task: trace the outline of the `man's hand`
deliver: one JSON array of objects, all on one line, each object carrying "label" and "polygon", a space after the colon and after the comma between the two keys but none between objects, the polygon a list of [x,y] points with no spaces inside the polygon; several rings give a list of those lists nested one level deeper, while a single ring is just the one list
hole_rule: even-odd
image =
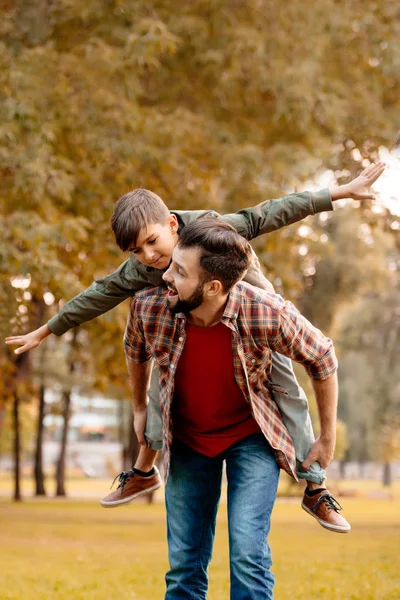
[{"label": "man's hand", "polygon": [[335,187],[330,190],[332,199],[333,201],[340,199],[351,198],[355,200],[362,200],[375,199],[375,195],[369,189],[382,174],[386,167],[385,163],[380,161],[378,163],[369,165],[360,175],[347,184]]},{"label": "man's hand", "polygon": [[137,409],[133,411],[133,420],[134,428],[138,441],[141,446],[148,446],[147,442],[144,435],[146,426],[147,416],[147,406],[142,407],[144,408]]},{"label": "man's hand", "polygon": [[319,437],[316,440],[313,445],[312,445],[308,455],[302,464],[302,470],[307,471],[313,462],[318,461],[322,468],[326,469],[328,465],[329,465],[333,458],[335,446],[335,439],[323,439]]},{"label": "man's hand", "polygon": [[21,346],[14,351],[15,354],[21,354],[27,351],[35,348],[39,346],[46,337],[52,333],[48,327],[49,326],[45,325],[25,335],[19,336],[10,336],[5,339],[5,343],[9,345],[16,345]]}]

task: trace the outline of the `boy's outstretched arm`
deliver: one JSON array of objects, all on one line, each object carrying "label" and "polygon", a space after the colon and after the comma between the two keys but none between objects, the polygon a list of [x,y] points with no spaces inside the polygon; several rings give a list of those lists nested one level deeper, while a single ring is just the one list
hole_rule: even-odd
[{"label": "boy's outstretched arm", "polygon": [[326,188],[317,192],[306,192],[291,194],[280,199],[266,201],[256,206],[240,210],[236,213],[221,216],[222,219],[230,224],[244,237],[249,240],[269,232],[275,231],[290,224],[297,222],[310,215],[325,211],[333,210],[333,201],[349,198],[356,200],[374,199],[374,195],[369,189],[385,170],[385,163],[379,162],[369,166],[357,177],[345,185],[334,186],[330,189]]},{"label": "boy's outstretched arm", "polygon": [[[31,332],[24,335],[7,337],[5,341],[7,345],[17,345],[18,347],[13,353],[21,354],[38,346],[52,333],[59,337],[69,330],[102,314],[115,307],[127,298],[131,297],[135,292],[149,286],[152,282],[147,279],[135,268],[129,258],[113,273],[97,280],[87,289],[67,302],[57,315],[46,324]],[[158,284],[160,277],[153,283]]]}]

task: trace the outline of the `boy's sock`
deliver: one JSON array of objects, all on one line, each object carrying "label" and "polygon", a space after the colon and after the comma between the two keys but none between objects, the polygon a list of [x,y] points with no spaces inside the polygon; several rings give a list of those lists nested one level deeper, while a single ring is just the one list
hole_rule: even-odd
[{"label": "boy's sock", "polygon": [[305,492],[306,495],[311,497],[317,495],[321,492],[327,489],[325,488],[320,488],[313,490],[309,490],[308,487],[306,487]]},{"label": "boy's sock", "polygon": [[145,472],[133,467],[132,470],[135,473],[141,476],[142,477],[150,477],[154,475],[155,473],[155,468],[153,467],[150,471],[146,472]]}]

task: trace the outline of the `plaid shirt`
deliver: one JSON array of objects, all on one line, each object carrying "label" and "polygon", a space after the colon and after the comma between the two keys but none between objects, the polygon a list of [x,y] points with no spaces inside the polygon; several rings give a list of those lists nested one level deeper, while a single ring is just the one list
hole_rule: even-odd
[{"label": "plaid shirt", "polygon": [[[241,282],[231,290],[221,321],[232,331],[232,339],[235,380],[250,406],[254,417],[274,451],[277,465],[296,479],[294,446],[273,397],[273,384],[270,379],[272,349],[304,365],[312,379],[323,380],[329,378],[338,368],[332,342],[302,316],[290,302],[285,302],[280,296],[263,291]],[[174,393],[174,378],[178,362],[184,346],[186,337],[186,316],[182,313],[174,314],[168,309],[167,290],[159,287],[145,290],[136,294],[132,299],[124,340],[125,353],[128,360],[135,363],[146,362],[152,358],[158,363],[160,380],[160,401],[163,420],[163,447],[165,475],[167,481],[170,464],[170,453],[173,435],[171,409]]]}]

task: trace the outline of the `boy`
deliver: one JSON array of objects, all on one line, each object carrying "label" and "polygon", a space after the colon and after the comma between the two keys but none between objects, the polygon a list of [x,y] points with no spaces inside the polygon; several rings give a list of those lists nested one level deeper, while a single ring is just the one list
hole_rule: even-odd
[{"label": "boy", "polygon": [[[96,281],[86,291],[69,301],[55,318],[37,330],[26,335],[7,338],[6,343],[21,346],[14,352],[21,353],[38,346],[50,333],[61,335],[71,328],[102,314],[145,287],[162,284],[162,273],[168,266],[182,227],[203,215],[217,215],[212,211],[179,211],[170,213],[160,198],[147,190],[136,190],[121,198],[116,205],[112,219],[112,226],[117,243],[122,250],[131,252],[131,257],[112,274]],[[292,194],[278,201],[267,201],[255,207],[220,217],[248,240],[302,219],[311,214],[332,209],[332,201],[344,198],[360,200],[374,198],[367,190],[384,171],[385,164],[378,163],[369,167],[348,184],[313,193]],[[310,504],[308,499],[324,490],[325,473],[321,466],[328,464],[321,440],[314,441],[306,396],[295,379],[290,360],[273,352],[272,384],[275,400],[281,411],[286,426],[294,442],[298,464],[297,477],[307,479],[307,487],[303,501],[303,509]],[[161,485],[161,480],[154,464],[157,452],[161,447],[161,419],[158,402],[158,378],[155,372],[149,392],[149,404],[147,414],[135,414],[135,429],[142,431],[142,423],[146,421],[146,440],[140,436],[141,449],[135,466],[130,472],[121,473],[119,487],[100,502],[105,507],[119,506],[155,489]],[[340,509],[330,500],[318,504],[315,510],[308,510],[321,525],[332,531],[338,531],[331,516]],[[271,290],[272,285],[264,278],[255,260],[244,280],[263,289]]]}]

